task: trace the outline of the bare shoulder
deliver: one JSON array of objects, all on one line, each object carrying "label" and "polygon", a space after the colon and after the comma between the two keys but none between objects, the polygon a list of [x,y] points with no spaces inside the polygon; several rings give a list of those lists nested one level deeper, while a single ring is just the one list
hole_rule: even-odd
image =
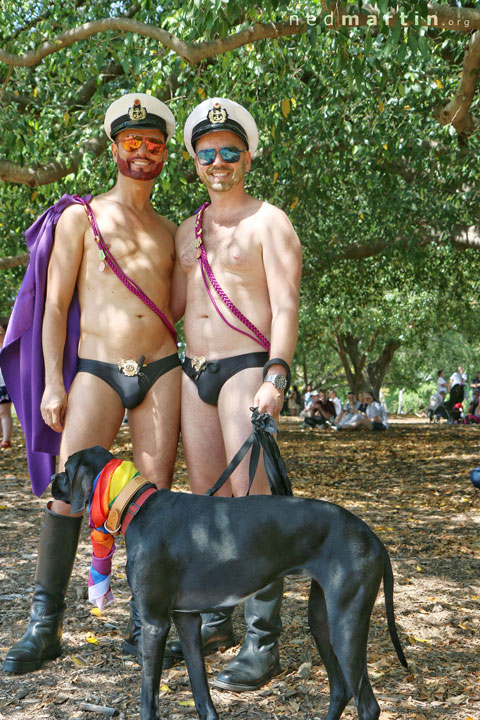
[{"label": "bare shoulder", "polygon": [[271,238],[277,241],[282,238],[295,244],[299,243],[298,237],[292,224],[287,214],[280,208],[265,201],[262,203],[257,216],[261,224],[262,230],[269,229],[266,234],[266,238]]},{"label": "bare shoulder", "polygon": [[70,237],[73,235],[77,237],[84,234],[88,226],[88,220],[85,212],[83,208],[80,204],[75,203],[68,206],[62,213],[57,223],[55,235],[56,239],[59,237],[66,236]]},{"label": "bare shoulder", "polygon": [[171,235],[173,237],[174,237],[177,229],[177,227],[175,223],[164,216],[157,213],[157,215],[160,221]]}]

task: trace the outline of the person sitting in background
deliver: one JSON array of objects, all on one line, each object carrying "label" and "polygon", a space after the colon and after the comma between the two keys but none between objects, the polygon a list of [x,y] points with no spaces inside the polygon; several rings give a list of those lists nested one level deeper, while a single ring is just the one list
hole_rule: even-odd
[{"label": "person sitting in background", "polygon": [[[305,417],[304,422],[304,426],[307,426],[311,428],[326,426],[333,422],[335,418],[335,408],[332,402],[327,397],[326,391],[323,390],[316,394],[319,396],[315,398],[311,417]],[[316,395],[312,392],[312,396]]]},{"label": "person sitting in background", "polygon": [[375,398],[372,393],[365,393],[365,397],[367,404],[366,415],[371,424],[370,430],[379,431],[388,429],[388,419],[386,410]]},{"label": "person sitting in background", "polygon": [[473,394],[472,400],[468,408],[467,415],[464,421],[468,424],[480,424],[480,386],[478,389],[474,389]]},{"label": "person sitting in background", "polygon": [[366,402],[366,406],[365,410],[359,408],[365,406],[360,406],[357,410],[358,418],[345,425],[338,428],[345,430],[355,430],[364,429],[378,431],[388,429],[388,420],[386,411],[370,392],[366,392],[362,394]]},{"label": "person sitting in background", "polygon": [[360,403],[356,398],[355,393],[349,392],[347,396],[347,401],[340,413],[336,416],[334,425],[332,426],[334,429],[338,429],[356,421],[360,418],[358,411]]},{"label": "person sitting in background", "polygon": [[367,405],[367,403],[365,399],[365,394],[362,392],[358,392],[357,396],[358,398],[358,404],[357,411],[361,413],[366,413]]},{"label": "person sitting in background", "polygon": [[342,407],[340,399],[337,396],[337,394],[335,390],[330,390],[328,394],[329,399],[333,404],[335,408],[335,413],[336,417],[338,417],[342,411]]},{"label": "person sitting in background", "polygon": [[307,387],[303,397],[304,406],[300,413],[300,416],[302,419],[306,417],[311,417],[313,413],[313,407],[315,399],[318,397],[318,392],[311,389],[311,385],[307,385]]}]

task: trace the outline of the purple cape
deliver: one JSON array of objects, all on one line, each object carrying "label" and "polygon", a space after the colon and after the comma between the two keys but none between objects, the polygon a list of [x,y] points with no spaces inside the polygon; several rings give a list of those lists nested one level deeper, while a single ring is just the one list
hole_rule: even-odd
[{"label": "purple cape", "polygon": [[[61,214],[66,207],[77,202],[72,196],[65,194],[55,205],[47,209],[25,233],[30,255],[29,263],[12,312],[0,358],[0,364],[5,382],[25,434],[27,457],[33,493],[39,497],[50,483],[51,476],[55,471],[55,457],[59,452],[61,436],[46,425],[41,417],[40,405],[45,386],[42,344],[42,328],[48,265],[54,240],[55,228]],[[80,331],[80,309],[76,290],[68,312],[66,338],[63,363],[63,374],[65,387],[68,392],[76,372]],[[87,196],[88,202],[92,196]]]}]

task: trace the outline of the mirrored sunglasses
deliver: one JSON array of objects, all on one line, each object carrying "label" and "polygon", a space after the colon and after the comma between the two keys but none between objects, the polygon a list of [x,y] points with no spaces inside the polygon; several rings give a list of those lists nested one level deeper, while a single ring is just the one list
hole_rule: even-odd
[{"label": "mirrored sunglasses", "polygon": [[218,151],[222,159],[223,160],[228,163],[233,163],[238,162],[242,153],[247,151],[241,150],[232,145],[227,147],[222,147],[218,150],[214,148],[208,148],[197,151],[196,155],[200,165],[205,166],[213,164]]},{"label": "mirrored sunglasses", "polygon": [[129,135],[119,141],[126,152],[133,152],[139,149],[144,142],[146,148],[149,153],[156,155],[162,154],[164,151],[166,146],[164,142],[155,138],[133,135]]}]

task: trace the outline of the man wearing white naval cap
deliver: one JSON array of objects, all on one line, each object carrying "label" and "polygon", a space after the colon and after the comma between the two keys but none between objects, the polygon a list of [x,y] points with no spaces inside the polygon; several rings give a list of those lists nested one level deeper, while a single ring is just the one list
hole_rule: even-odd
[{"label": "man wearing white naval cap", "polygon": [[[297,340],[301,251],[299,241],[289,220],[283,211],[246,193],[243,183],[258,145],[258,130],[252,115],[239,104],[223,97],[206,100],[196,107],[187,120],[184,132],[185,145],[195,162],[197,174],[208,190],[211,201],[179,226],[176,236],[176,262],[171,308],[175,317],[184,314],[186,349],[182,380],[182,437],[191,487],[195,493],[204,493],[217,479],[251,431],[251,407],[278,417],[290,379],[290,365]],[[238,691],[257,689],[280,671],[278,637],[281,627],[279,612],[282,594],[282,580],[258,592],[245,602],[247,633],[241,652],[215,680],[216,687]],[[202,628],[204,652],[235,644],[230,611],[204,614]],[[243,496],[248,486],[248,462],[240,464],[219,494]],[[260,465],[250,492],[260,494],[271,493],[264,470]],[[170,644],[172,654],[179,657],[181,650],[177,644]]]},{"label": "man wearing white naval cap", "polygon": [[[88,201],[77,196],[65,196],[44,215],[44,226],[50,226],[51,253],[49,257],[43,318],[40,323],[45,383],[40,405],[42,434],[60,437],[59,471],[73,452],[96,444],[110,449],[128,407],[135,466],[159,488],[171,487],[179,427],[180,366],[170,307],[171,280],[174,261],[174,225],[151,208],[150,193],[167,157],[166,144],[174,132],[175,120],[165,103],[147,94],[133,92],[118,99],[107,110],[104,128],[111,142],[111,154],[119,172],[113,189]],[[55,500],[48,503],[41,533],[34,594],[29,625],[23,638],[7,652],[3,670],[22,674],[37,669],[44,661],[58,656],[67,587],[75,558],[81,517],[70,515],[70,505]],[[135,653],[139,634],[138,620],[132,624],[131,648]],[[48,479],[35,478],[34,491],[40,495],[48,484]],[[35,303],[43,302],[43,294],[37,287]],[[78,315],[69,311],[78,307]]]}]

